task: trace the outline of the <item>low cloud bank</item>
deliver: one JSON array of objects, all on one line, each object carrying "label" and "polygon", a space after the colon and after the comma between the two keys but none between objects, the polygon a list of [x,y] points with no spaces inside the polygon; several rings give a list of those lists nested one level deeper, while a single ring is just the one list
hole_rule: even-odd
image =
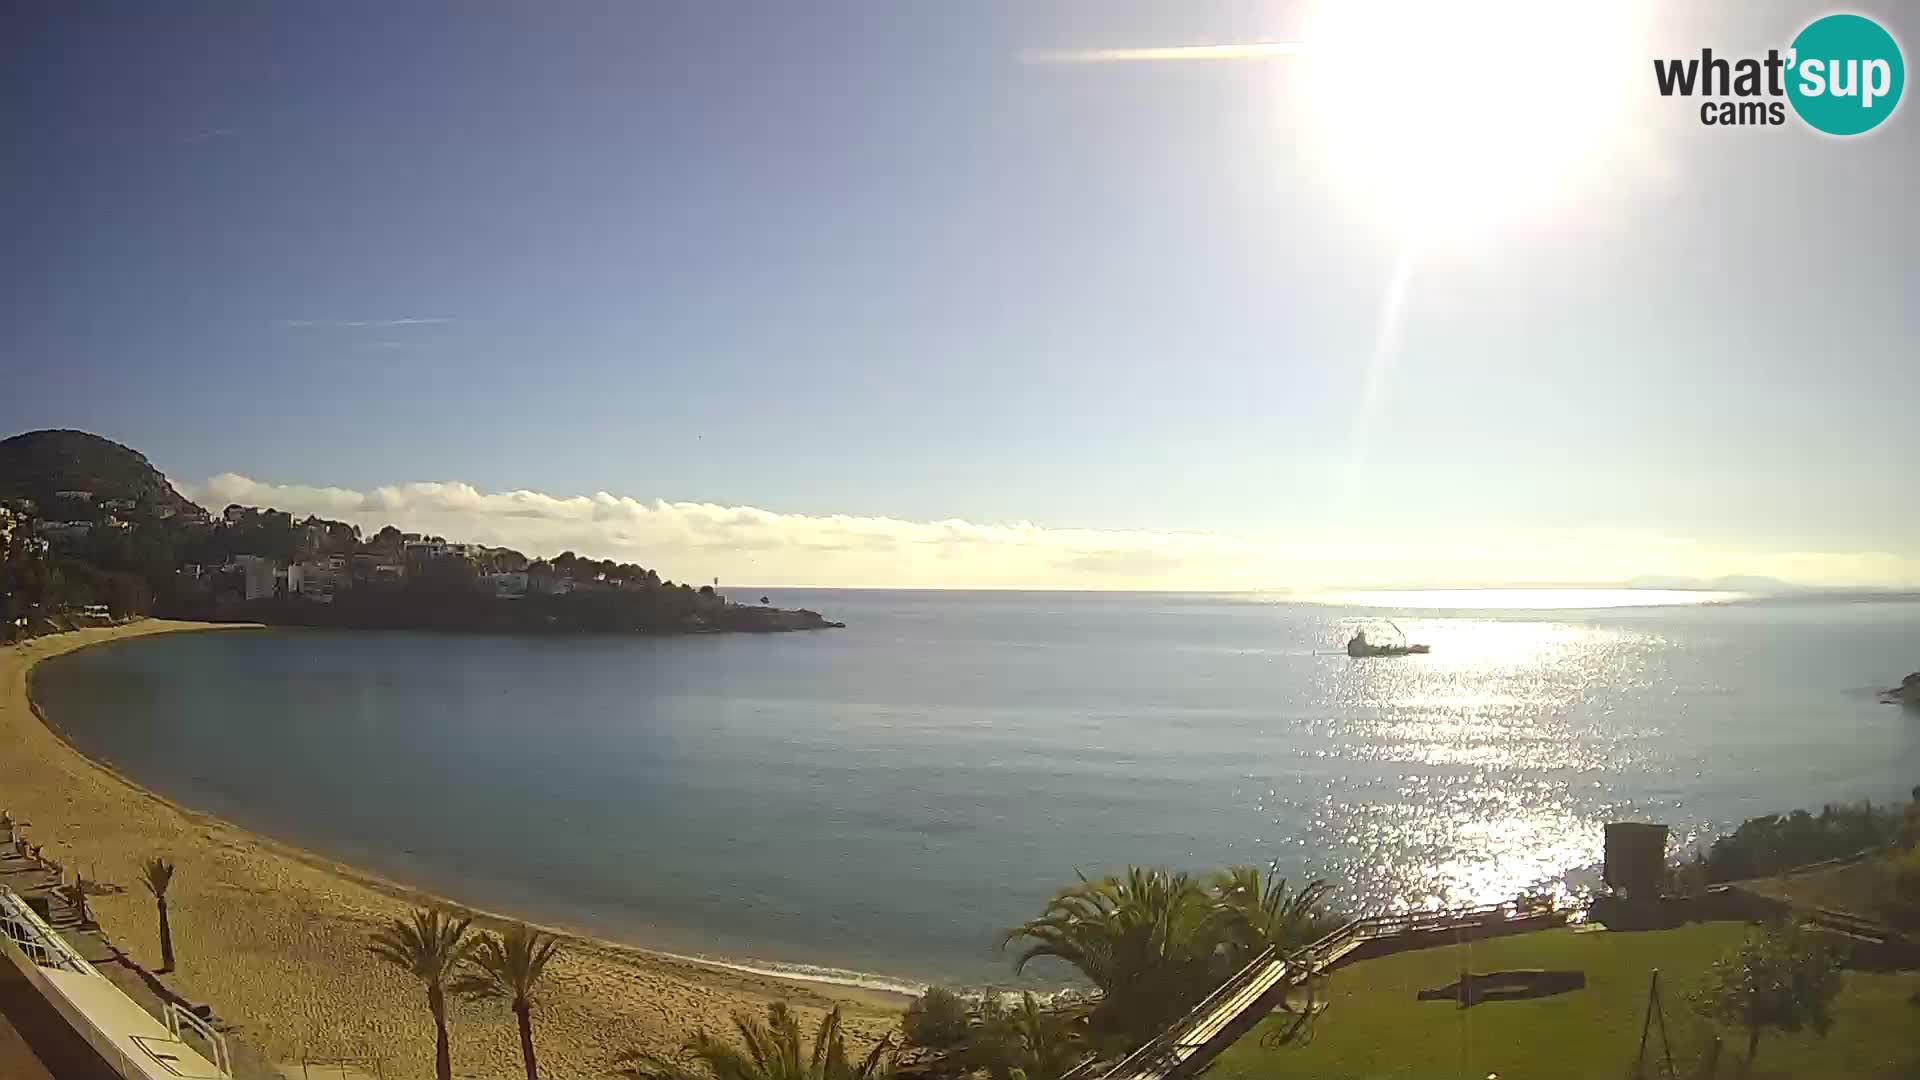
[{"label": "low cloud bank", "polygon": [[489,493],[459,482],[398,484],[368,490],[269,484],[232,472],[180,489],[216,513],[231,502],[349,521],[369,531],[386,525],[550,556],[563,550],[647,565],[674,579],[772,586],[1242,590],[1391,585],[1622,581],[1648,574],[1711,578],[1727,575],[1767,576],[1812,585],[1902,585],[1920,581],[1920,558],[1880,552],[1740,552],[1716,549],[1682,538],[1618,531],[1513,530],[1416,532],[1390,537],[1325,530],[1264,536],[1208,532],[1051,528],[1024,521],[987,524],[959,520],[917,521],[875,516],[784,514],[747,506],[637,499],[609,494],[558,496],[525,490]]}]

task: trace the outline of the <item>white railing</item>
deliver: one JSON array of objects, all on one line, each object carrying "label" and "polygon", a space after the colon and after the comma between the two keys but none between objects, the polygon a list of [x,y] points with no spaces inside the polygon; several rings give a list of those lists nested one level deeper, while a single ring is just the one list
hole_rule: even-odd
[{"label": "white railing", "polygon": [[0,884],[0,924],[9,939],[38,966],[97,976],[97,971],[79,955],[32,910],[22,897]]},{"label": "white railing", "polygon": [[176,1039],[186,1043],[186,1034],[190,1032],[198,1036],[210,1049],[213,1063],[222,1074],[230,1076],[232,1071],[230,1055],[223,1036],[197,1015],[176,1001],[169,1001],[167,1006],[166,1021],[168,1029]]},{"label": "white railing", "polygon": [[[71,1030],[120,1080],[166,1080],[183,1075],[204,1076],[210,1067],[221,1076],[231,1076],[231,1062],[224,1039],[196,1015],[170,1001],[163,1025],[72,949],[19,895],[0,885],[0,963],[12,964]],[[210,1061],[184,1039],[183,1029],[205,1040],[214,1054]]]}]

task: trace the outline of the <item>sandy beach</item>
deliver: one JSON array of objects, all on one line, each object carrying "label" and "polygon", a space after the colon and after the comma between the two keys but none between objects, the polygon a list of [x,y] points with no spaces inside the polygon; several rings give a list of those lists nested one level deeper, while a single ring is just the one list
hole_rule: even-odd
[{"label": "sandy beach", "polygon": [[[140,861],[161,854],[178,865],[168,902],[179,965],[164,981],[187,998],[206,1004],[245,1041],[298,1074],[302,1058],[378,1059],[387,1078],[432,1075],[432,1030],[421,985],[369,953],[366,941],[378,925],[430,897],[170,803],[78,753],[40,721],[29,703],[27,672],[44,659],[104,641],[156,633],[221,629],[209,625],[148,620],[126,626],[75,631],[0,649],[0,805],[25,825],[28,837],[67,866],[120,891],[94,898],[96,916],[108,936],[139,963],[158,967],[159,945],[154,903],[136,878]],[[726,1031],[733,1010],[761,1011],[770,1000],[788,1000],[810,1023],[838,1000],[854,1034],[866,1041],[894,1029],[899,1001],[888,996],[732,971],[603,941],[571,936],[547,974],[533,1020],[543,1077],[604,1076],[615,1053],[632,1048],[672,1052],[695,1030]],[[450,1010],[454,1071],[466,1077],[518,1077],[522,1069],[514,1020],[504,1004],[459,1002]]]}]

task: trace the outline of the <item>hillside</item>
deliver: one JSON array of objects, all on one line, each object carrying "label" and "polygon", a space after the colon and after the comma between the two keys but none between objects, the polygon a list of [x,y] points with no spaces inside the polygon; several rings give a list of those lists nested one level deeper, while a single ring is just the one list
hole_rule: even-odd
[{"label": "hillside", "polygon": [[186,511],[195,505],[178,493],[142,454],[125,446],[86,432],[70,430],[39,430],[0,440],[0,498],[25,498],[33,500],[45,514],[54,510],[56,491],[83,490],[92,492],[95,500],[134,499],[144,505]]}]

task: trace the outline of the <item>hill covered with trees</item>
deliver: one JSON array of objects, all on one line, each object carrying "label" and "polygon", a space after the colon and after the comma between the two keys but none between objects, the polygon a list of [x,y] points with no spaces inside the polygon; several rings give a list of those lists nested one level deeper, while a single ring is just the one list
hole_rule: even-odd
[{"label": "hill covered with trees", "polygon": [[677,585],[650,568],[564,552],[551,559],[532,558],[512,549],[454,542],[386,526],[368,536],[355,524],[258,507],[228,506],[215,518],[185,498],[136,451],[100,437],[76,431],[35,431],[0,442],[0,637],[39,633],[87,619],[149,614],[186,618],[299,625],[511,632],[625,632],[629,633],[770,632],[838,626],[813,612],[732,603],[710,586]]},{"label": "hill covered with trees", "polygon": [[[0,500],[30,500],[41,515],[53,519],[70,512],[85,520],[97,520],[98,506],[120,499],[161,512],[181,513],[200,509],[171,486],[164,475],[135,450],[99,436],[75,430],[37,430],[0,440]],[[60,492],[81,491],[90,493],[91,500],[61,499]]]}]

